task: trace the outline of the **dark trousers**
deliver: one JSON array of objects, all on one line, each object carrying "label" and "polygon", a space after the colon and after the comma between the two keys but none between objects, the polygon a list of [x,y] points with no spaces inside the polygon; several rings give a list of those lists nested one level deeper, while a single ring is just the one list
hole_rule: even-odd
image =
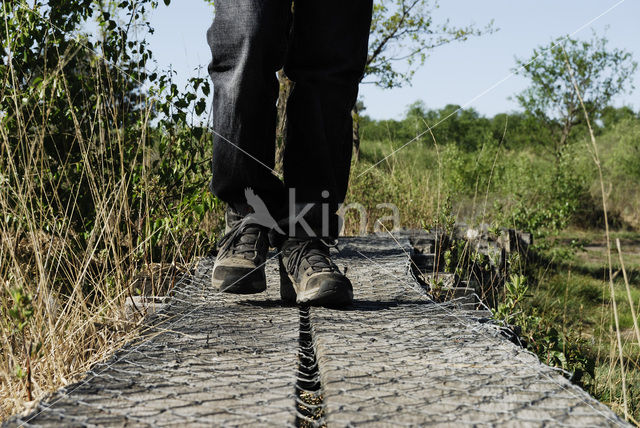
[{"label": "dark trousers", "polygon": [[[291,11],[291,0],[215,0],[215,19],[207,35],[212,54],[209,70],[214,86],[214,138],[212,191],[237,211],[242,212],[248,209],[245,189],[250,188],[266,205],[272,216],[282,224],[290,214],[290,204],[295,203],[299,209],[308,203],[328,205],[331,218],[329,232],[321,233],[319,209],[310,210],[306,219],[317,235],[337,236],[335,212],[346,196],[352,149],[352,112],[366,61],[373,0],[295,0],[295,13]],[[275,73],[284,66],[285,74],[295,83],[288,102],[286,142],[283,163],[284,183],[274,175],[275,151],[276,103],[280,87]],[[295,201],[289,199],[290,189],[295,189]]]}]

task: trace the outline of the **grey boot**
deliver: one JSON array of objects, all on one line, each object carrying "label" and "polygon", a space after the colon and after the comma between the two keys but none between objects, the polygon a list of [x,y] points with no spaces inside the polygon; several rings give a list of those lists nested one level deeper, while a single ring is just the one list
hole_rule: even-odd
[{"label": "grey boot", "polygon": [[280,264],[281,296],[283,300],[300,304],[305,304],[336,307],[350,305],[353,300],[353,288],[349,280],[330,259],[329,249],[330,245],[320,238],[288,238],[281,247]]},{"label": "grey boot", "polygon": [[227,222],[226,233],[218,244],[219,250],[213,269],[212,278],[212,287],[218,291],[238,294],[251,294],[266,291],[265,262],[269,247],[268,238],[268,231],[262,226],[251,223],[228,211],[226,217]]}]

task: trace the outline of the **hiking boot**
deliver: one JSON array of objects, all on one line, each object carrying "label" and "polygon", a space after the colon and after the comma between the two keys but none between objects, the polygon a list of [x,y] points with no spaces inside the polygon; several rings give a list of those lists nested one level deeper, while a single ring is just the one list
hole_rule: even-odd
[{"label": "hiking boot", "polygon": [[237,294],[250,294],[262,292],[266,290],[265,262],[269,247],[267,229],[262,226],[247,222],[238,218],[232,219],[233,214],[227,213],[227,231],[218,244],[219,251],[214,264],[212,275],[212,287],[218,291]]},{"label": "hiking boot", "polygon": [[353,288],[349,280],[330,259],[329,248],[336,244],[328,244],[323,240],[316,238],[288,238],[281,247],[280,262],[280,286],[281,296],[284,301],[304,304],[339,307],[351,304],[353,299]]}]

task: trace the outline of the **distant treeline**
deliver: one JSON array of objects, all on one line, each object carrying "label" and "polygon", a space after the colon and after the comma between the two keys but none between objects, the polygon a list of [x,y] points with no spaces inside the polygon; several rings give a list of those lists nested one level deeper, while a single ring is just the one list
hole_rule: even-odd
[{"label": "distant treeline", "polygon": [[[469,152],[478,150],[485,144],[501,143],[508,149],[532,148],[548,146],[552,137],[547,126],[534,116],[519,112],[501,113],[491,117],[485,117],[472,108],[463,109],[458,105],[450,104],[441,109],[427,109],[421,101],[409,105],[403,120],[375,120],[366,115],[360,116],[360,131],[362,140],[377,141],[392,141],[398,144],[412,140],[419,136],[421,140],[431,143],[434,138],[439,145],[455,144],[461,149]],[[628,107],[606,107],[595,123],[597,135],[624,120],[640,121],[640,112],[636,112]],[[582,124],[575,128],[573,139],[585,136],[586,126]],[[431,126],[433,138],[428,130]]]}]

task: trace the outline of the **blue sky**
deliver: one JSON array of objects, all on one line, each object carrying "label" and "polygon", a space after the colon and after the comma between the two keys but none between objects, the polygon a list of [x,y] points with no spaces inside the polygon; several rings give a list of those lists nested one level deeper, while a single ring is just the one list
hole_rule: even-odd
[{"label": "blue sky", "polygon": [[[560,36],[574,33],[575,38],[590,39],[593,30],[609,39],[611,47],[622,48],[632,52],[635,60],[640,62],[640,0],[534,0],[524,1],[502,0],[441,0],[439,9],[433,12],[437,23],[449,18],[452,24],[463,26],[472,23],[483,26],[493,19],[499,32],[444,46],[431,52],[424,65],[415,75],[412,86],[390,90],[383,90],[371,85],[362,84],[360,94],[367,109],[366,113],[377,119],[402,117],[408,104],[422,99],[429,108],[440,108],[450,103],[473,107],[482,114],[489,115],[518,109],[517,104],[508,98],[526,87],[527,81],[518,76],[510,76],[515,63],[514,57],[527,58],[535,47],[545,44]],[[206,76],[206,67],[210,54],[206,41],[206,31],[212,21],[214,10],[202,0],[174,0],[168,8],[161,3],[150,17],[156,31],[149,41],[161,68],[173,68],[178,73],[177,80],[182,83],[196,72]],[[640,111],[640,88],[631,93],[617,98],[614,104],[631,106]],[[640,87],[640,70],[634,75],[634,82]]]}]

